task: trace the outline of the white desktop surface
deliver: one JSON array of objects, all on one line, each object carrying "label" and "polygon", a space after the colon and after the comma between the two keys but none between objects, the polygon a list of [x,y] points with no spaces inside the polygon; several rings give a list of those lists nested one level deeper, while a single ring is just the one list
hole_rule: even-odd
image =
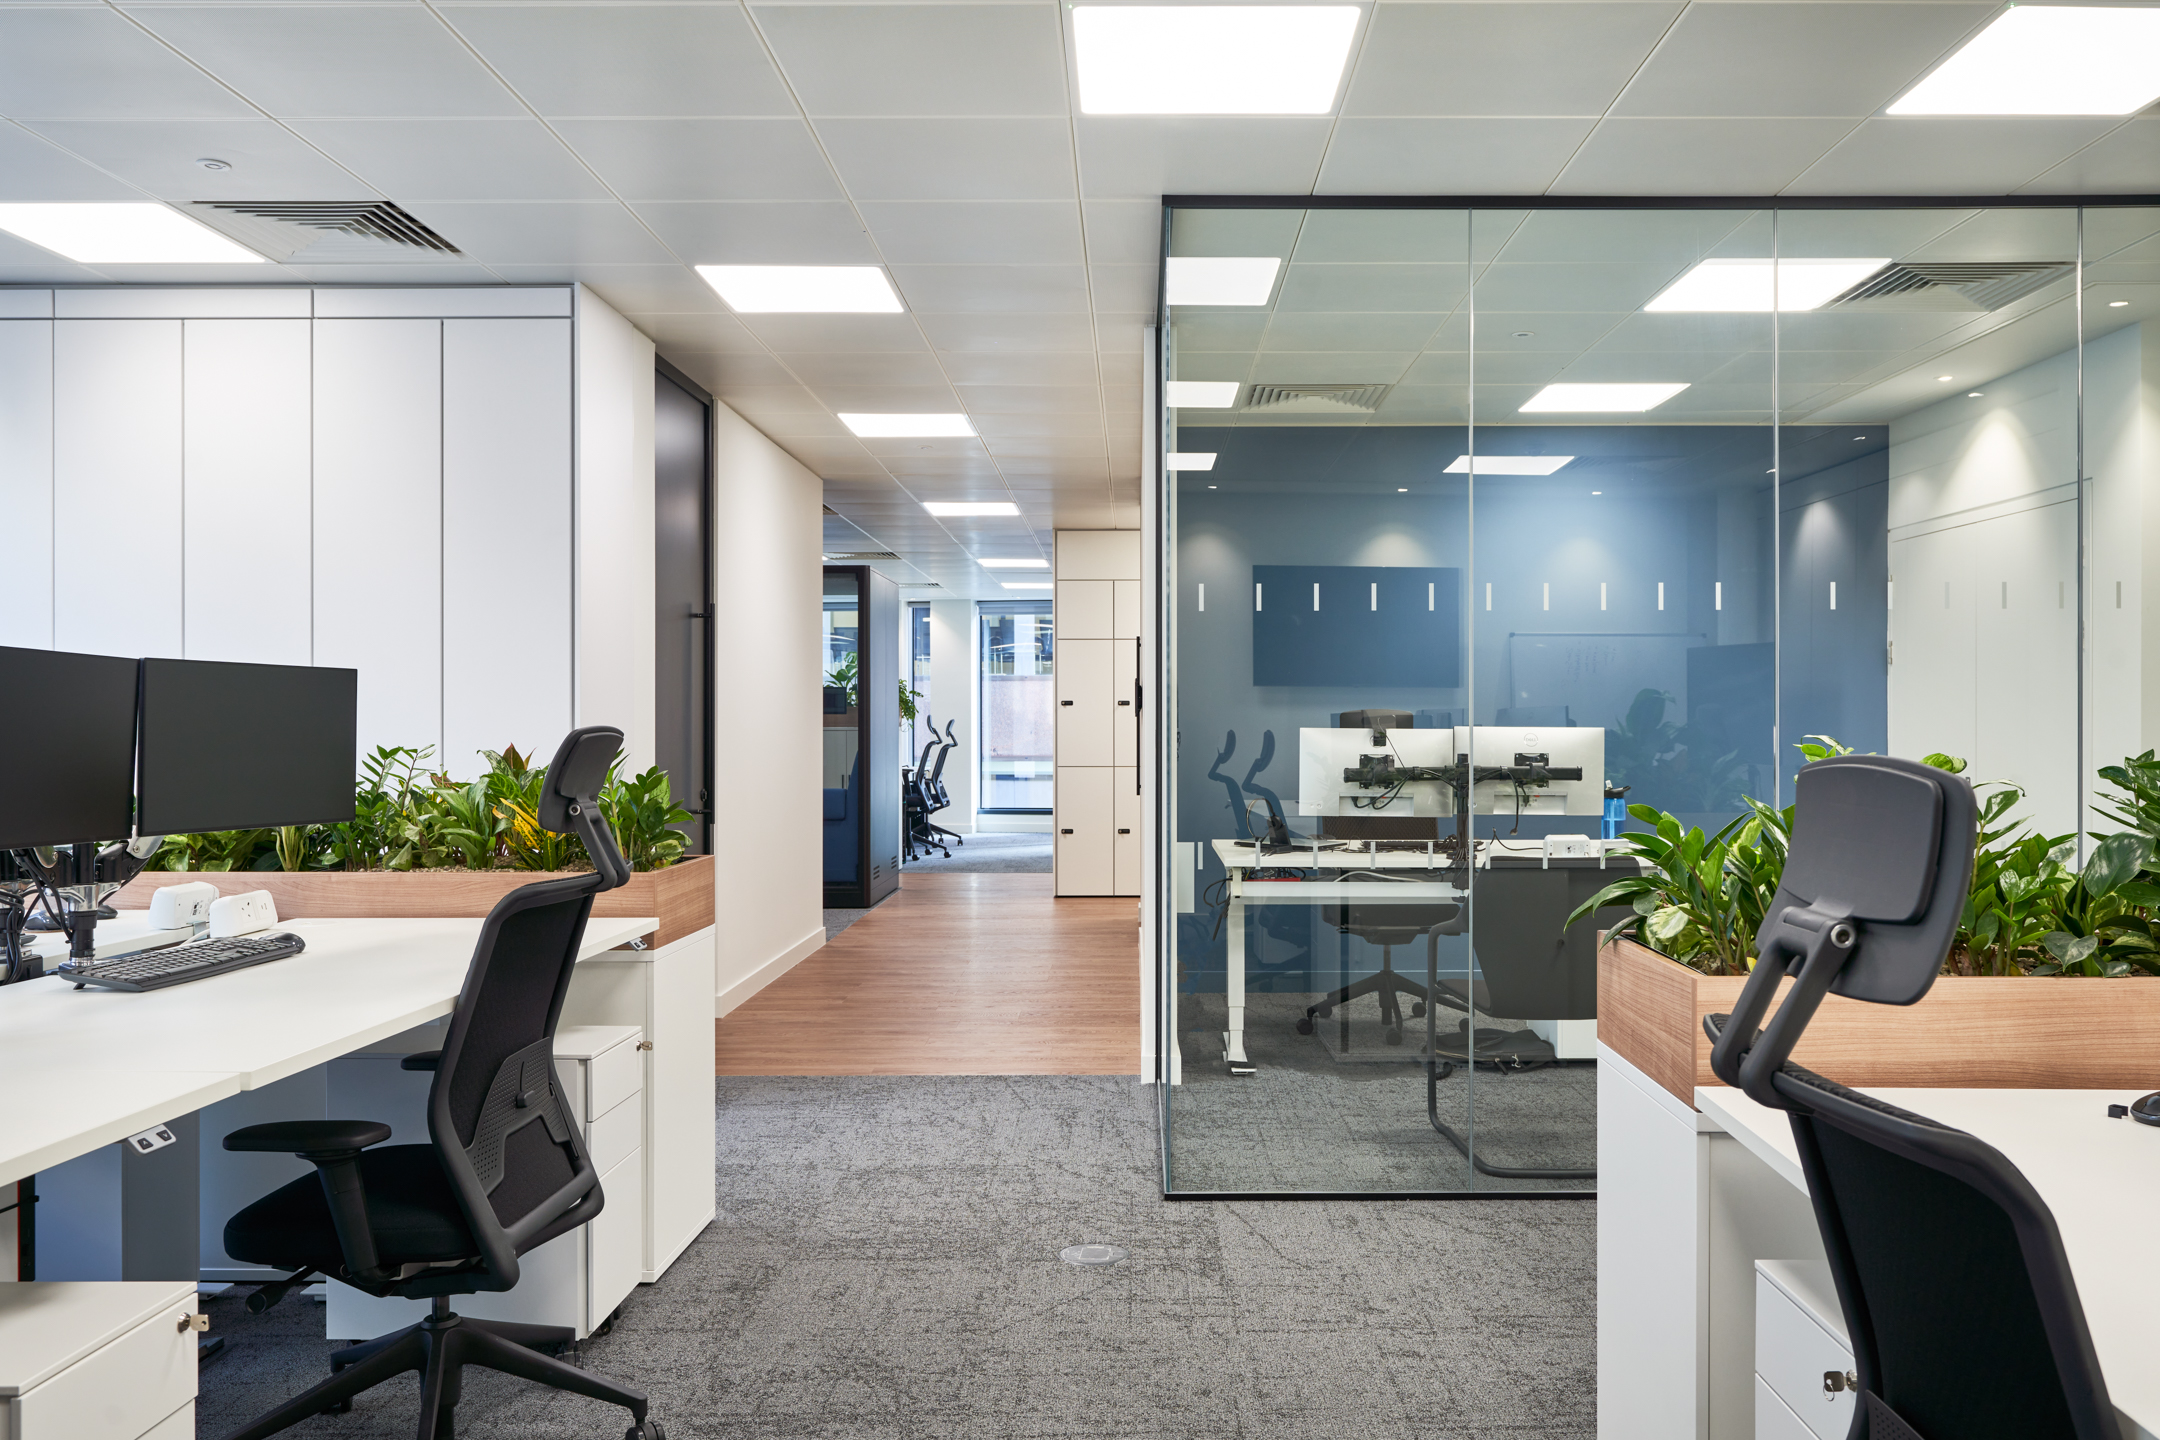
[{"label": "white desktop surface", "polygon": [[[2153,1363],[2154,1344],[2160,1341],[2160,1257],[2140,1243],[2139,1219],[2160,1189],[2160,1128],[2106,1116],[2108,1104],[2128,1104],[2142,1092],[2084,1090],[1870,1088],[1863,1093],[1963,1130],[1993,1146],[2018,1167],[2052,1211],[2069,1261],[2110,1396],[2116,1409],[2148,1435],[2160,1435],[2160,1366]],[[1788,1118],[1727,1087],[1698,1087],[1695,1102],[1703,1114],[1802,1192],[1806,1189]]]},{"label": "white desktop surface", "polygon": [[[302,954],[219,976],[143,993],[86,988],[54,975],[0,989],[0,1092],[30,1099],[0,1116],[0,1184],[224,1098],[267,1085],[451,1012],[462,986],[483,921],[476,919],[294,919],[276,927],[301,935],[309,946]],[[587,959],[654,931],[653,917],[589,920],[579,958]]]},{"label": "white desktop surface", "polygon": [[[99,921],[93,932],[93,954],[95,958],[111,958],[148,948],[185,942],[194,932],[188,928],[160,929],[150,926],[148,910],[117,912],[117,918]],[[24,947],[53,965],[65,959],[70,949],[69,937],[59,932],[27,931],[23,935]]]}]

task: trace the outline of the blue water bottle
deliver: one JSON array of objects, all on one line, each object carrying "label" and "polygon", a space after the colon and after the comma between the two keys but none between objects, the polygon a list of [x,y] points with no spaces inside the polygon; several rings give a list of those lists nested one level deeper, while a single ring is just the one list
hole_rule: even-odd
[{"label": "blue water bottle", "polygon": [[1621,835],[1627,816],[1625,797],[1631,787],[1613,785],[1609,783],[1605,786],[1601,828],[1601,837],[1607,840],[1616,839]]}]

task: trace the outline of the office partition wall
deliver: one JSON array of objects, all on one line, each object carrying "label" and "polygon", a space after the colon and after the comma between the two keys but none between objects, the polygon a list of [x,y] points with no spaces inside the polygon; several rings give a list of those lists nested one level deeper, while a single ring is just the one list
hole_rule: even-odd
[{"label": "office partition wall", "polygon": [[2160,209],[2019,203],[1193,200],[1167,205],[1161,363],[1164,408],[1161,582],[1172,678],[1161,978],[1165,1188],[1172,1193],[1594,1194],[1597,932],[1638,919],[1648,941],[1704,971],[1744,973],[1744,950],[1657,901],[1582,908],[1632,865],[1600,840],[1604,826],[1759,847],[1809,756],[1831,748],[1956,757],[1976,781],[2019,791],[2016,822],[2057,843],[2073,868],[2095,824],[2096,768],[2148,747],[2160,721],[2143,688],[2160,670],[2160,623],[2142,625],[2151,495],[2160,472]]}]

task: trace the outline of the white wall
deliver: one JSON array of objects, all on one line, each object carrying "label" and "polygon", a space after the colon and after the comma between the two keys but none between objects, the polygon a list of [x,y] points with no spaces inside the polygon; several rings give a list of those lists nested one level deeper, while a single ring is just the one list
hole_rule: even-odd
[{"label": "white wall", "polygon": [[719,1014],[726,1013],[824,943],[821,794],[822,699],[820,658],[822,487],[820,479],[725,406],[715,402],[715,585],[722,619],[715,627],[715,742],[718,765],[717,989]]},{"label": "white wall", "polygon": [[[2077,356],[2067,351],[1984,385],[1979,400],[1960,394],[1892,422],[1888,518],[1893,602],[1890,614],[1889,749],[1909,757],[1940,750],[1967,757],[1974,779],[2008,781],[2026,789],[2029,821],[2050,834],[2077,829],[2078,615]],[[2091,662],[2084,776],[2089,791],[2093,769],[2153,744],[2160,710],[2142,698],[2160,668],[2151,652],[2160,624],[2143,625],[2145,556],[2160,554],[2146,536],[2160,533],[2153,342],[2135,325],[2088,343],[2083,354],[2089,496]]]},{"label": "white wall", "polygon": [[577,608],[579,620],[576,685],[576,724],[613,724],[624,731],[625,771],[635,774],[655,764],[656,618],[654,600],[655,530],[654,461],[655,345],[586,287],[578,286],[575,360],[578,474],[577,529]]},{"label": "white wall", "polygon": [[927,717],[936,721],[940,735],[951,720],[956,744],[948,756],[941,778],[952,804],[933,818],[938,825],[964,835],[977,832],[979,659],[978,652],[980,629],[974,600],[950,599],[930,601],[931,671]]}]

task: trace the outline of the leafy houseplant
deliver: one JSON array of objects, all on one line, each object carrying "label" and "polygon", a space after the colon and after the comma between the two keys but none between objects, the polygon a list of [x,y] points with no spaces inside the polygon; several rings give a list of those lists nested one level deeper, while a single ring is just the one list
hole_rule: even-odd
[{"label": "leafy houseplant", "polygon": [[[176,871],[493,869],[552,870],[587,868],[590,863],[577,837],[548,831],[536,822],[544,771],[514,748],[481,752],[489,767],[480,778],[465,783],[427,768],[433,747],[379,747],[362,762],[352,821],[168,837],[147,868]],[[688,842],[675,827],[694,817],[673,803],[666,774],[656,766],[628,780],[611,768],[599,800],[625,857],[637,871],[665,868],[682,858]]]}]

